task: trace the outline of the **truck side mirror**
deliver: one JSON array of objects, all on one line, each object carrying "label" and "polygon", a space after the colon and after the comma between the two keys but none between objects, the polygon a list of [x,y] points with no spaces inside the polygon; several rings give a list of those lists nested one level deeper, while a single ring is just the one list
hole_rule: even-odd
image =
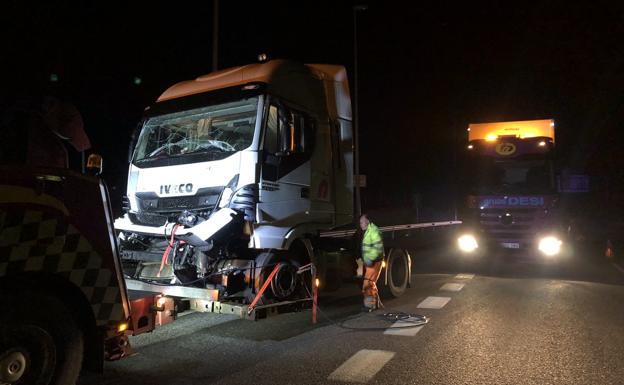
[{"label": "truck side mirror", "polygon": [[101,174],[103,169],[103,159],[101,155],[97,154],[90,154],[87,160],[86,169],[88,174],[96,176]]}]

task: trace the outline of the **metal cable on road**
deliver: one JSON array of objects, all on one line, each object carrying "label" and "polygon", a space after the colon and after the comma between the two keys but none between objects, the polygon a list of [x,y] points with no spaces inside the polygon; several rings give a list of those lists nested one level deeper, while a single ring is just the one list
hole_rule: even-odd
[{"label": "metal cable on road", "polygon": [[[423,315],[409,313],[398,311],[400,312],[389,312],[377,315],[377,318],[384,321],[395,323],[400,322],[405,323],[405,326],[393,326],[391,329],[395,330],[418,327],[426,324],[429,322],[429,318]],[[359,318],[363,315],[363,313],[340,322],[332,319],[325,312],[319,305],[317,307],[318,312],[331,324],[347,330],[368,331],[380,331],[389,329],[389,326],[370,327],[359,327],[344,325],[347,321]],[[305,288],[309,295],[311,294],[306,286]]]},{"label": "metal cable on road", "polygon": [[[346,320],[336,325],[347,330],[370,331],[395,330],[411,328],[423,326],[429,322],[429,320],[426,316],[401,312],[399,313],[386,313],[376,316],[380,320],[392,323],[392,327],[385,326],[373,327],[375,326],[359,327],[345,325]],[[400,326],[396,326],[397,321],[405,325]]]}]

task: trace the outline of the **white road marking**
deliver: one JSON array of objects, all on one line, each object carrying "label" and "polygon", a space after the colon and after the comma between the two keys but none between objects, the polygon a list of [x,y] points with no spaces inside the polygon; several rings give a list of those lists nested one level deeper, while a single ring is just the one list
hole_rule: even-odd
[{"label": "white road marking", "polygon": [[451,299],[450,297],[442,297],[430,296],[423,300],[417,307],[419,308],[436,309],[440,309],[444,307]]},{"label": "white road marking", "polygon": [[408,336],[415,336],[425,325],[417,326],[412,326],[410,327],[408,322],[402,321],[397,321],[387,329],[384,333],[385,335]]},{"label": "white road marking", "polygon": [[620,266],[620,265],[616,263],[612,263],[615,268],[619,271],[624,274],[624,268]]},{"label": "white road marking", "polygon": [[466,285],[462,283],[446,283],[439,289],[442,291],[450,291],[457,292],[461,290]]},{"label": "white road marking", "polygon": [[461,279],[473,279],[475,275],[473,274],[459,274],[454,278]]},{"label": "white road marking", "polygon": [[381,350],[372,350],[364,349],[359,351],[351,357],[333,372],[329,375],[328,379],[337,381],[350,382],[367,383],[377,373],[382,369],[384,365],[392,359],[395,353]]}]

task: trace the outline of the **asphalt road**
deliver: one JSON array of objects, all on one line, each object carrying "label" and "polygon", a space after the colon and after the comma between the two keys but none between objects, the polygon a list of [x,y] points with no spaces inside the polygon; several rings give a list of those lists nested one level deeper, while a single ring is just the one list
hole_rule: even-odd
[{"label": "asphalt road", "polygon": [[[78,384],[154,384],[317,384],[324,383],[418,384],[623,384],[624,374],[624,270],[604,259],[597,250],[587,251],[550,263],[517,255],[491,255],[469,258],[459,257],[442,248],[413,252],[414,264],[413,285],[402,298],[385,301],[385,309],[371,314],[359,314],[360,301],[358,287],[352,286],[321,299],[322,323],[313,326],[310,312],[284,315],[256,322],[239,320],[226,316],[207,314],[190,314],[149,334],[131,339],[136,355],[118,362],[106,363],[104,375],[84,374]],[[428,324],[418,327],[403,323],[394,324],[379,315],[387,311],[401,311],[426,315],[430,320]]]}]

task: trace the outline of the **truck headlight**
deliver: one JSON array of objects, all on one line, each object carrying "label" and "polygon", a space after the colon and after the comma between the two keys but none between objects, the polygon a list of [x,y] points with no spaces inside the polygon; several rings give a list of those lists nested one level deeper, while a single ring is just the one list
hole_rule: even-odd
[{"label": "truck headlight", "polygon": [[556,237],[552,236],[547,236],[540,239],[538,246],[539,251],[540,251],[547,256],[552,256],[556,255],[561,251],[562,241]]},{"label": "truck headlight", "polygon": [[458,246],[461,251],[469,253],[472,252],[478,248],[478,244],[476,239],[473,235],[469,234],[464,234],[458,238]]},{"label": "truck headlight", "polygon": [[234,191],[229,187],[225,187],[221,196],[221,199],[218,206],[220,208],[226,207],[230,202]]},{"label": "truck headlight", "polygon": [[220,209],[230,204],[233,195],[235,191],[238,184],[239,174],[236,174],[228,183],[224,188],[222,192],[220,201],[216,203]]}]

